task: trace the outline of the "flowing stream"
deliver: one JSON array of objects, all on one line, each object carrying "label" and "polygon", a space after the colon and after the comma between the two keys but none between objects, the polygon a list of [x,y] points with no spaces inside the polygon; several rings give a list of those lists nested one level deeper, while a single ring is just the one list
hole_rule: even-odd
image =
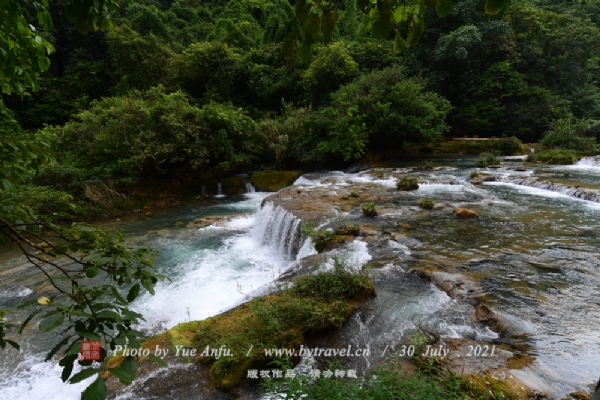
[{"label": "flowing stream", "polygon": [[[497,334],[471,320],[472,306],[455,299],[406,270],[411,267],[463,274],[477,283],[484,297],[510,324],[523,333],[534,363],[520,370],[513,370],[515,375],[558,399],[575,390],[587,390],[600,373],[600,233],[600,161],[588,158],[573,166],[541,166],[524,163],[522,158],[505,159],[505,168],[485,171],[498,179],[476,187],[467,182],[474,165],[472,157],[443,157],[435,161],[445,166],[417,172],[422,187],[399,200],[397,207],[414,206],[421,196],[454,206],[467,206],[480,214],[481,219],[457,220],[448,209],[380,216],[381,226],[395,226],[398,219],[407,224],[408,242],[388,241],[376,247],[359,240],[329,253],[358,264],[387,258],[396,260],[378,268],[374,277],[379,295],[328,340],[337,346],[353,345],[381,349],[399,342],[419,323],[445,337],[459,337],[492,342],[499,339]],[[259,208],[267,194],[249,190],[247,194],[189,203],[151,215],[135,214],[121,221],[99,224],[123,230],[132,245],[154,247],[160,251],[157,264],[160,272],[171,277],[171,282],[160,282],[154,296],[144,294],[133,306],[147,318],[140,329],[152,335],[182,322],[211,317],[266,291],[265,286],[279,277],[296,258],[315,253],[300,233],[300,220],[281,207],[268,202]],[[44,362],[45,353],[56,343],[52,335],[40,334],[33,323],[18,340],[22,345],[21,353],[11,349],[0,351],[0,399],[77,399],[90,380],[74,385],[61,384],[60,369],[54,361]],[[3,248],[0,254],[0,310],[37,298],[44,292],[43,280],[16,251]],[[302,175],[295,184],[307,188],[327,185],[333,191],[350,184],[376,185],[383,191],[392,191],[396,180],[367,173],[366,168],[356,168],[350,171]],[[187,225],[197,217],[231,216],[222,223],[202,228]],[[364,222],[359,212],[338,212],[342,218]],[[351,362],[368,367],[381,360],[379,356]],[[408,171],[409,164],[384,166]]]}]

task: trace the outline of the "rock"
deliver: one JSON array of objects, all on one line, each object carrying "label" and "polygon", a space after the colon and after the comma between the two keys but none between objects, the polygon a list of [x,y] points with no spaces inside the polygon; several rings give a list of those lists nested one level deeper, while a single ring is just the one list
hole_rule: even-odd
[{"label": "rock", "polygon": [[151,216],[152,214],[152,212],[146,212],[145,215],[147,216]]},{"label": "rock", "polygon": [[578,391],[570,393],[569,392],[569,397],[570,395],[573,399],[580,400],[590,400],[591,398],[592,397],[588,394],[584,392]]},{"label": "rock", "polygon": [[453,213],[455,215],[458,217],[469,218],[479,218],[479,215],[474,211],[469,209],[463,208],[456,208]]},{"label": "rock", "polygon": [[484,174],[482,173],[475,177],[470,180],[470,183],[474,185],[480,185],[485,182],[492,182],[496,181],[496,177],[497,176]]},{"label": "rock", "polygon": [[116,222],[121,222],[121,219],[120,218],[116,218]]},{"label": "rock", "polygon": [[508,324],[495,312],[488,306],[484,304],[480,304],[475,310],[473,318],[478,322],[483,324],[489,327],[493,331],[501,335],[508,329]]},{"label": "rock", "polygon": [[176,221],[175,226],[179,226],[177,227],[182,226],[185,224],[182,222],[177,222]]},{"label": "rock", "polygon": [[302,171],[261,171],[253,174],[251,180],[258,191],[265,191],[276,192],[284,188],[293,184],[302,173]]},{"label": "rock", "polygon": [[442,209],[450,206],[450,204],[442,202],[440,203],[435,203],[434,205],[434,209]]}]

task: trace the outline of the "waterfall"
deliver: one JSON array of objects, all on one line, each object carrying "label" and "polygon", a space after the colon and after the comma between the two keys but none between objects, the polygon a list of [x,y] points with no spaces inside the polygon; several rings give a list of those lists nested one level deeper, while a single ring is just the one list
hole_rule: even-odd
[{"label": "waterfall", "polygon": [[250,232],[250,236],[261,244],[276,248],[279,254],[290,261],[294,259],[299,250],[303,236],[300,229],[301,220],[280,206],[276,206],[271,202],[266,202],[256,215],[255,220],[256,222]]},{"label": "waterfall", "polygon": [[254,187],[251,183],[247,182],[246,182],[245,186],[246,190],[246,193],[255,193],[256,191]]},{"label": "waterfall", "polygon": [[600,167],[600,156],[595,156],[597,157],[585,157],[579,160],[576,164],[576,165],[594,167]]},{"label": "waterfall", "polygon": [[221,182],[218,182],[217,193],[217,195],[221,196],[223,195],[222,192],[222,186]]},{"label": "waterfall", "polygon": [[206,195],[207,194],[205,185],[202,185],[201,189],[201,193],[202,195]]},{"label": "waterfall", "polygon": [[535,178],[516,178],[507,176],[497,177],[497,182],[511,183],[517,185],[546,190],[555,192],[579,199],[600,203],[600,192],[596,190],[571,186],[569,186],[559,183],[548,181],[539,180]]}]

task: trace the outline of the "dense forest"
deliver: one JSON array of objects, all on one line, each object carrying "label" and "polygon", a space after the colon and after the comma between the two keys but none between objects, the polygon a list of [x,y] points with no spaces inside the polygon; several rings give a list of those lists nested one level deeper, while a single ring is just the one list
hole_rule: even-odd
[{"label": "dense forest", "polygon": [[260,168],[279,169],[330,164],[359,159],[369,152],[397,150],[404,146],[435,141],[449,136],[490,137],[515,136],[525,142],[537,142],[558,120],[588,135],[596,134],[594,119],[600,119],[600,91],[598,80],[600,49],[600,5],[596,2],[574,1],[514,1],[493,17],[485,13],[483,0],[457,1],[447,18],[439,18],[431,9],[425,14],[425,29],[418,45],[395,54],[391,41],[377,40],[365,27],[366,19],[353,0],[345,0],[332,35],[318,37],[306,62],[284,59],[281,48],[286,33],[295,21],[293,5],[284,0],[181,1],[123,0],[112,30],[81,34],[65,19],[57,3],[51,8],[55,29],[44,34],[55,47],[49,70],[40,76],[40,91],[23,95],[3,96],[2,130],[32,136],[49,144],[57,165],[37,178],[39,182],[54,183],[56,189],[91,179],[114,180],[196,171],[220,174]]}]

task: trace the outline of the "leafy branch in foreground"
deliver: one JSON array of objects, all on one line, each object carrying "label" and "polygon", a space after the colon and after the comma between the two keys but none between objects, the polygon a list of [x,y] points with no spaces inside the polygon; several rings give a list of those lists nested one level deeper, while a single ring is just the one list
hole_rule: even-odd
[{"label": "leafy branch in foreground", "polygon": [[[0,212],[0,239],[11,242],[18,247],[30,263],[45,276],[50,285],[47,296],[22,304],[19,309],[32,309],[29,315],[20,325],[20,334],[36,315],[40,315],[39,331],[49,332],[60,328],[60,339],[55,347],[47,354],[46,361],[50,360],[57,354],[61,354],[59,365],[63,367],[62,380],[76,383],[97,373],[98,369],[88,368],[71,377],[81,346],[81,342],[86,340],[102,342],[100,361],[104,361],[108,354],[108,349],[127,344],[132,348],[140,348],[139,339],[143,334],[132,328],[144,318],[130,309],[130,305],[139,295],[142,287],[154,294],[154,284],[166,277],[154,272],[154,258],[156,251],[149,249],[133,249],[125,245],[123,234],[117,231],[98,229],[82,224],[75,223],[70,226],[61,226],[48,219],[34,215],[29,209],[6,205]],[[16,326],[4,321],[0,323],[0,347],[4,348],[6,343],[18,349],[18,344],[6,338],[5,328]],[[129,383],[135,378],[135,374],[121,374],[116,370],[115,375],[124,383]],[[102,393],[104,381],[94,383],[91,388]],[[78,361],[83,368],[92,366],[92,361]],[[127,295],[121,295],[118,288],[129,287]]]},{"label": "leafy branch in foreground", "polygon": [[[378,39],[387,39],[393,35],[393,51],[400,54],[405,48],[415,46],[419,41],[424,30],[425,14],[428,9],[433,9],[440,18],[446,17],[451,11],[453,4],[452,0],[352,0],[357,1],[358,9],[367,16],[365,29]],[[312,46],[321,33],[326,37],[333,33],[338,17],[338,8],[339,0],[297,0],[295,8],[297,24],[288,34],[282,43],[282,49],[285,59],[291,59],[294,55],[298,41],[302,38],[302,42],[298,50],[298,59],[303,62],[309,59]],[[494,15],[500,12],[506,4],[506,0],[486,0],[485,9],[487,14]]]},{"label": "leafy branch in foreground", "polygon": [[[131,348],[139,348],[141,333],[133,328],[143,319],[142,315],[131,310],[130,305],[140,294],[142,287],[154,295],[154,285],[165,277],[155,272],[154,263],[156,250],[140,248],[136,249],[126,245],[123,234],[115,230],[97,229],[84,224],[60,225],[55,220],[73,219],[71,213],[58,212],[50,216],[37,215],[32,209],[21,204],[0,205],[0,243],[11,243],[19,249],[31,265],[42,273],[48,285],[44,289],[44,296],[20,305],[18,310],[30,310],[29,316],[20,323],[16,323],[8,318],[10,310],[0,310],[0,348],[5,348],[7,344],[18,350],[19,346],[9,331],[17,330],[20,335],[32,320],[39,316],[39,330],[44,333],[60,329],[58,342],[46,357],[46,362],[60,354],[59,364],[63,369],[61,378],[64,382],[77,383],[98,373],[91,360],[78,360],[83,369],[73,376],[73,368],[80,352],[82,340],[97,341],[101,343],[99,362],[106,360],[109,349],[126,344]],[[0,137],[0,193],[15,191],[16,186],[32,175],[43,164],[50,160],[38,154],[44,153],[31,143],[5,135]],[[109,371],[127,385],[136,377],[137,363],[133,359]],[[106,397],[106,387],[104,379],[98,379],[83,392],[83,398],[101,399]],[[79,208],[65,197],[66,209],[78,212]]]}]

